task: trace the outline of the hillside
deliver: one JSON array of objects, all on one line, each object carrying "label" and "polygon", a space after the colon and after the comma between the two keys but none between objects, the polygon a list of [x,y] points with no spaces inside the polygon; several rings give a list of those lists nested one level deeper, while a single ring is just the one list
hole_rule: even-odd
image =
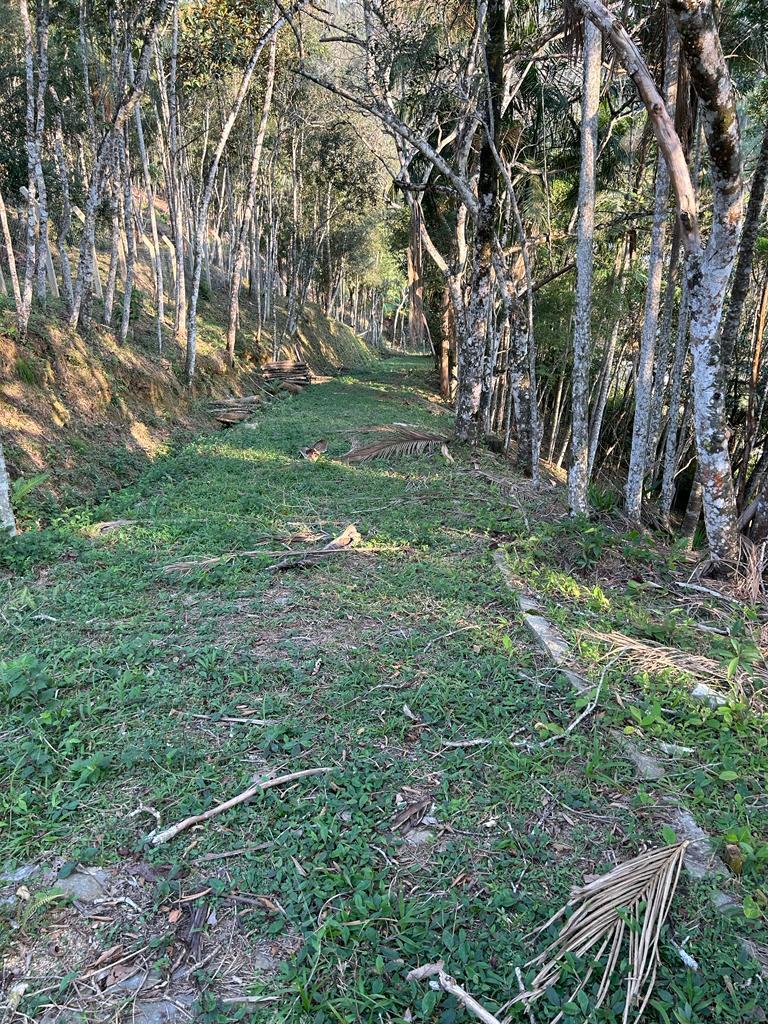
[{"label": "hillside", "polygon": [[[216,427],[204,408],[209,397],[252,392],[256,366],[255,329],[252,306],[243,299],[240,336],[247,351],[236,370],[231,372],[224,361],[224,297],[219,292],[201,303],[199,375],[193,396],[181,384],[183,357],[174,344],[168,329],[164,354],[157,354],[152,314],[139,303],[130,344],[120,348],[112,331],[97,326],[87,339],[67,328],[54,306],[45,318],[34,315],[23,351],[17,344],[13,313],[9,307],[0,307],[0,413],[11,479],[25,479],[46,473],[47,478],[35,491],[35,518],[46,518],[59,509],[86,498],[98,498],[131,480],[182,432]],[[369,346],[346,325],[326,317],[316,305],[306,305],[296,333],[303,357],[315,373],[328,374],[343,366],[353,368],[369,365],[375,357]],[[261,353],[271,353],[272,337],[269,329],[262,331]],[[277,332],[282,330],[284,307],[278,307]]]}]

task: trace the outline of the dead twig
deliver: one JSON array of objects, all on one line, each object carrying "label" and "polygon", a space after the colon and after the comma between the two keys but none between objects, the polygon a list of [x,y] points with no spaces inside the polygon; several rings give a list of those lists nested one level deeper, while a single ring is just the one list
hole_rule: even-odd
[{"label": "dead twig", "polygon": [[199,814],[190,816],[160,832],[150,833],[145,840],[156,846],[163,844],[173,839],[179,834],[195,825],[209,820],[234,807],[246,802],[254,797],[259,792],[303,778],[329,773],[334,768],[324,767],[303,770],[266,780],[261,780],[234,797]]},{"label": "dead twig", "polygon": [[498,1018],[492,1014],[459,985],[454,978],[445,972],[443,960],[436,963],[428,964],[410,971],[405,980],[417,982],[430,979],[430,987],[437,990],[441,990],[453,996],[470,1013],[485,1024],[501,1024]]},{"label": "dead twig", "polygon": [[604,671],[595,691],[594,697],[579,715],[560,733],[550,737],[540,743],[538,747],[543,748],[549,746],[565,738],[575,730],[586,718],[590,716],[597,706],[601,693],[605,675]]},{"label": "dead twig", "polygon": [[443,746],[456,749],[461,748],[468,748],[481,746],[491,744],[494,740],[487,738],[479,738],[475,739],[462,741],[453,741],[443,740]]}]

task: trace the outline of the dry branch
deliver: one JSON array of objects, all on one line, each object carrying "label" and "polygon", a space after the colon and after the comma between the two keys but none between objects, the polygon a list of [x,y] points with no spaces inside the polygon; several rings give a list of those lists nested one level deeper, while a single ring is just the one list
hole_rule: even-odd
[{"label": "dry branch", "polygon": [[238,558],[271,557],[280,557],[281,561],[268,567],[268,571],[305,566],[313,563],[319,556],[341,553],[357,545],[362,538],[354,525],[350,524],[341,534],[323,547],[306,549],[294,552],[282,550],[270,550],[258,549],[232,552],[199,560],[182,561],[165,566],[163,571],[167,573],[188,572],[196,569],[205,571],[219,564],[230,562]]},{"label": "dry branch", "polygon": [[251,799],[258,793],[305,777],[309,777],[330,772],[332,768],[326,767],[302,770],[271,779],[261,780],[234,797],[199,814],[190,816],[160,832],[150,833],[147,839],[154,847],[166,843],[193,826],[204,822],[222,813]]},{"label": "dry branch", "polygon": [[428,964],[410,971],[405,980],[419,982],[430,978],[430,986],[443,991],[451,995],[470,1013],[485,1024],[501,1024],[498,1018],[492,1014],[459,985],[454,978],[447,974],[444,969],[443,960],[436,963]]}]

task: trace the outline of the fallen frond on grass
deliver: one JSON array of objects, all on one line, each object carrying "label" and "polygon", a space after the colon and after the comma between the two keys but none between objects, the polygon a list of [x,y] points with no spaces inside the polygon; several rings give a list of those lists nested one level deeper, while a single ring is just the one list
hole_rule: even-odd
[{"label": "fallen frond on grass", "polygon": [[[659,940],[674,896],[688,843],[684,842],[673,846],[650,850],[574,891],[568,903],[536,931],[541,933],[562,918],[566,919],[557,938],[526,967],[541,966],[528,990],[513,998],[509,1006],[522,1001],[528,1006],[557,982],[564,968],[576,959],[589,957],[589,965],[575,988],[562,1003],[571,1003],[585,987],[597,968],[602,968],[602,975],[592,1007],[593,1015],[605,1001],[621,961],[622,950],[626,944],[629,963],[623,1022],[640,1020],[653,991],[659,960]],[[550,1023],[555,1024],[564,1016],[561,1011]]]},{"label": "fallen frond on grass", "polygon": [[448,453],[447,447],[450,439],[444,435],[430,432],[402,423],[395,423],[390,426],[368,428],[358,432],[386,432],[387,436],[383,437],[379,440],[363,446],[354,446],[340,458],[351,463],[361,463],[375,459],[421,454],[429,452],[440,451],[447,457]]},{"label": "fallen frond on grass", "polygon": [[[610,655],[614,660],[620,656],[638,672],[657,673],[670,669],[687,674],[698,679],[704,678],[717,680],[728,689],[726,671],[720,663],[703,655],[696,655],[663,645],[655,641],[643,640],[617,632],[602,632],[591,629],[585,629],[582,636],[593,639],[610,648]],[[737,670],[732,677],[741,688],[746,680],[745,674]]]}]

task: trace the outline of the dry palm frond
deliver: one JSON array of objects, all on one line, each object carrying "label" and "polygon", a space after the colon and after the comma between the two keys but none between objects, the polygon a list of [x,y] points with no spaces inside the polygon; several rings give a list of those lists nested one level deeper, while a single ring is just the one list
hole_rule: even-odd
[{"label": "dry palm frond", "polygon": [[[649,640],[643,640],[617,632],[604,633],[599,631],[588,629],[583,634],[610,647],[612,656],[620,655],[639,672],[657,673],[667,669],[683,672],[697,678],[703,677],[726,682],[726,671],[720,663],[703,655],[696,655]],[[736,673],[737,681],[743,684],[743,673]]]},{"label": "dry palm frond", "polygon": [[430,432],[402,423],[394,423],[391,427],[375,428],[376,431],[387,431],[387,435],[379,440],[363,446],[352,447],[349,451],[340,458],[352,463],[362,463],[373,459],[419,454],[445,449],[450,440],[446,436]]},{"label": "dry palm frond", "polygon": [[[659,958],[658,948],[661,932],[671,905],[688,843],[648,851],[582,887],[575,890],[567,904],[537,931],[542,932],[568,913],[559,935],[528,967],[542,965],[528,990],[515,997],[513,1003],[523,1001],[529,1004],[557,982],[564,967],[573,958],[590,958],[589,964],[567,1001],[572,1001],[585,987],[598,966],[602,966],[603,971],[593,1007],[593,1014],[606,999],[626,941],[629,965],[623,1023],[639,1020],[650,998],[654,986]],[[556,1024],[563,1015],[561,1011],[550,1024]]]},{"label": "dry palm frond", "polygon": [[756,543],[749,538],[742,535],[740,539],[739,558],[736,575],[737,580],[736,587],[738,593],[743,594],[746,600],[753,604],[757,604],[761,596],[766,593],[765,578],[767,566],[767,547],[766,542]]}]

